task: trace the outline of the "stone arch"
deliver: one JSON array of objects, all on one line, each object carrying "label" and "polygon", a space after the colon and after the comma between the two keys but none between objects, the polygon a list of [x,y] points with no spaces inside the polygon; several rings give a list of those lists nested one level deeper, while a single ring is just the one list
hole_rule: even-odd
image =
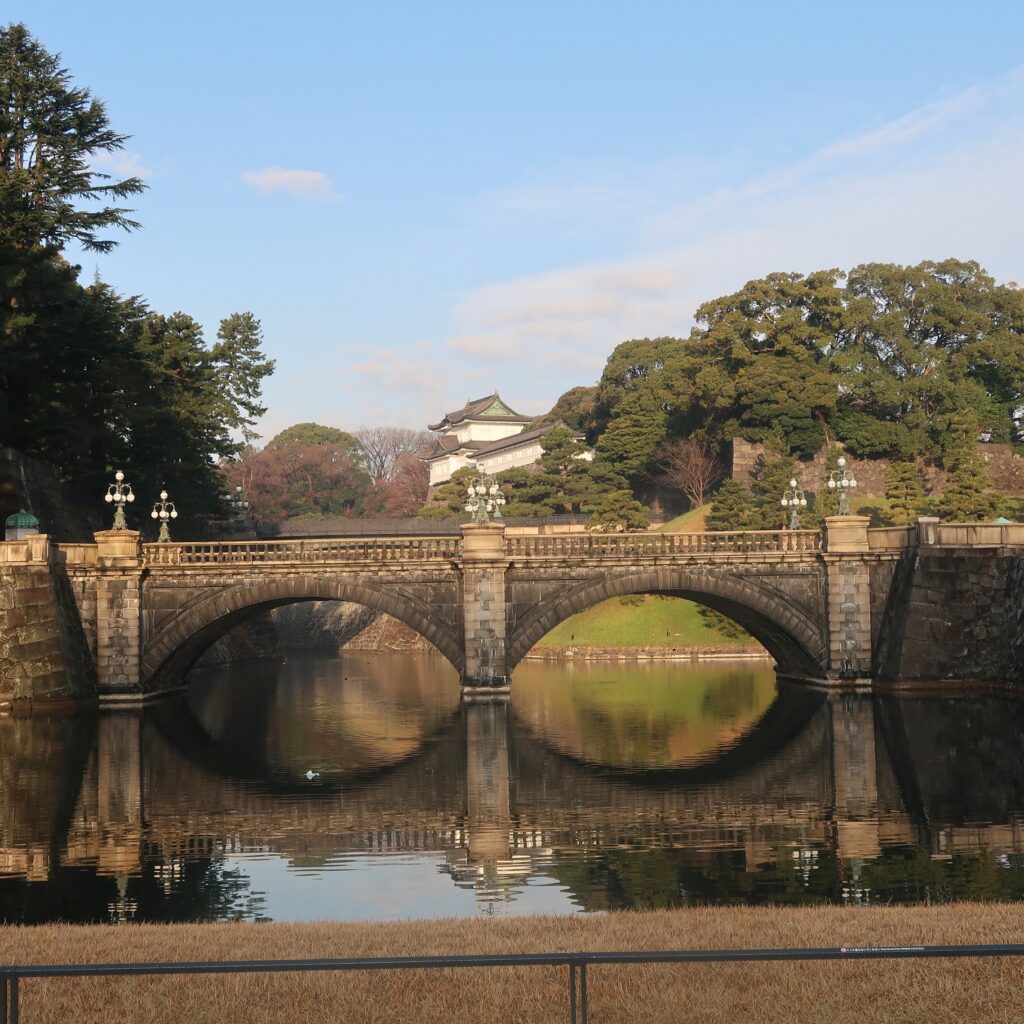
[{"label": "stone arch", "polygon": [[422,635],[461,673],[464,659],[462,644],[449,625],[426,603],[410,594],[363,579],[332,580],[321,577],[287,577],[233,585],[203,596],[185,606],[146,642],[140,672],[144,692],[176,684],[205,650],[237,624],[252,615],[286,604],[307,601],[333,600],[360,604],[391,615]]},{"label": "stone arch", "polygon": [[827,639],[824,627],[782,594],[749,577],[729,572],[711,572],[679,568],[654,568],[592,579],[557,594],[535,607],[512,629],[508,649],[509,672],[543,636],[564,620],[608,598],[637,593],[658,593],[685,598],[715,609],[747,629],[774,657],[780,671],[794,675],[815,677],[821,675],[827,662]]}]

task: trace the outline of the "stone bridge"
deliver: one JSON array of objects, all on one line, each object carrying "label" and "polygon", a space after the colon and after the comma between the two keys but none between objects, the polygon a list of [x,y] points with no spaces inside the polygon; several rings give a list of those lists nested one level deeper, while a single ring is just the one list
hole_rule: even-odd
[{"label": "stone bridge", "polygon": [[784,675],[833,684],[895,680],[1008,682],[1024,662],[1024,525],[956,525],[925,519],[910,527],[871,529],[863,516],[829,518],[824,530],[723,533],[524,534],[493,524],[463,526],[462,536],[283,541],[143,544],[135,531],[98,532],[93,543],[51,545],[45,535],[0,545],[0,698],[97,697],[108,702],[135,700],[180,687],[186,673],[205,649],[244,618],[285,603],[330,600],[353,602],[390,614],[418,631],[460,672],[466,694],[492,694],[506,690],[516,664],[543,635],[566,618],[612,596],[647,593],[681,596],[714,608],[742,625],[766,647]]}]

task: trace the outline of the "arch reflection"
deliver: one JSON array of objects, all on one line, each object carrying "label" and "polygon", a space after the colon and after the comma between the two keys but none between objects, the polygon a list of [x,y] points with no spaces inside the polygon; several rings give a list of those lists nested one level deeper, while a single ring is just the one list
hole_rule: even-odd
[{"label": "arch reflection", "polygon": [[562,753],[584,763],[632,771],[681,769],[711,764],[738,745],[764,716],[777,697],[775,670],[769,665],[758,662],[705,665],[669,663],[653,674],[647,667],[594,663],[568,666],[562,680],[553,681],[550,666],[522,664],[517,670],[511,703],[517,719],[527,726],[538,739]]}]

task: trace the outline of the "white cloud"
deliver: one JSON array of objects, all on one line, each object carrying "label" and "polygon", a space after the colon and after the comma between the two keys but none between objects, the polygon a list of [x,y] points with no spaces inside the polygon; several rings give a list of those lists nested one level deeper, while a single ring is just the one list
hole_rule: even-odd
[{"label": "white cloud", "polygon": [[108,174],[114,178],[121,179],[132,177],[147,179],[154,175],[152,169],[144,165],[140,154],[136,152],[120,150],[111,152],[97,153],[92,157],[92,167],[98,172]]},{"label": "white cloud", "polygon": [[262,194],[267,195],[278,193],[285,193],[303,199],[321,202],[331,202],[339,200],[340,196],[334,193],[329,177],[324,172],[274,167],[269,167],[259,170],[245,170],[242,175],[242,180]]}]

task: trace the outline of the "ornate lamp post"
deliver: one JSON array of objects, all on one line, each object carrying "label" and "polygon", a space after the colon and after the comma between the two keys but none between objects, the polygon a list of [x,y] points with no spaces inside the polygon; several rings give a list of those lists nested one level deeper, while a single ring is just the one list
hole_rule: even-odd
[{"label": "ornate lamp post", "polygon": [[249,503],[241,485],[236,485],[233,492],[229,492],[223,495],[223,500],[232,511],[233,515],[232,527],[236,532],[244,528],[244,521],[249,507]]},{"label": "ornate lamp post", "polygon": [[501,518],[501,507],[506,503],[503,495],[494,477],[482,475],[472,479],[467,489],[467,500],[464,511],[471,513],[474,522],[486,523],[492,520]]},{"label": "ornate lamp post", "polygon": [[794,478],[789,481],[789,488],[784,493],[781,500],[781,507],[790,509],[789,530],[797,530],[801,529],[800,509],[807,507],[807,501],[803,491],[798,485],[798,481]]},{"label": "ornate lamp post", "polygon": [[151,514],[151,518],[160,520],[160,527],[158,541],[163,543],[170,542],[169,521],[178,517],[174,502],[168,500],[168,494],[167,490],[162,490],[158,501],[154,503]]},{"label": "ornate lamp post", "polygon": [[115,474],[115,483],[109,485],[104,500],[109,503],[113,503],[115,507],[113,530],[121,530],[128,529],[124,514],[125,503],[132,503],[135,499],[130,484],[124,483],[124,473],[119,469]]},{"label": "ornate lamp post", "polygon": [[839,488],[839,498],[838,515],[851,515],[849,500],[849,490],[858,486],[852,470],[846,471],[846,460],[844,456],[840,456],[838,460],[838,469],[830,472],[828,487],[833,490]]}]

